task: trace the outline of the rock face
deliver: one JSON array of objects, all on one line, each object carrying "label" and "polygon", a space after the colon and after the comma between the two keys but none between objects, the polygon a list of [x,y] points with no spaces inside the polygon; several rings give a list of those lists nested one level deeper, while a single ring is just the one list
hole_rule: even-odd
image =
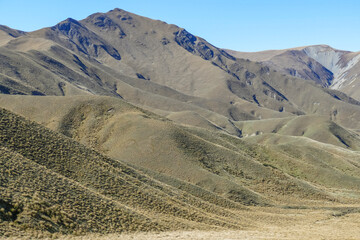
[{"label": "rock face", "polygon": [[214,53],[204,42],[198,41],[197,42],[197,37],[196,37],[188,32],[184,29],[183,30],[175,32],[175,40],[177,43],[188,51],[195,54],[200,56],[201,57],[206,60],[210,60],[214,57]]},{"label": "rock face", "polygon": [[[92,32],[79,22],[73,19],[69,18],[62,22],[51,28],[52,33],[49,34],[56,36],[52,39],[59,43],[73,50],[74,51],[78,51],[86,55],[94,57],[99,57],[102,53],[104,51],[115,59],[120,61],[121,57],[117,50],[109,44],[103,39],[98,36]],[[107,23],[107,27],[112,26],[110,21],[103,18],[99,21],[95,23],[101,28],[105,27],[106,22]],[[58,37],[59,34],[68,38],[66,39]]]},{"label": "rock face", "polygon": [[303,50],[307,55],[315,60],[326,68],[333,73],[333,79],[330,88],[340,90],[345,89],[355,81],[359,81],[358,79],[357,73],[360,69],[360,63],[359,65],[360,58],[360,54],[346,51],[342,51],[334,49],[328,46],[310,46]]},{"label": "rock face", "polygon": [[[308,80],[312,80],[323,87],[327,87],[331,85],[333,78],[333,73],[325,67],[315,60],[308,56],[305,52],[301,51],[291,50],[293,51],[286,52],[280,55],[275,57],[272,61],[277,69],[281,63],[283,65],[283,58],[287,59],[288,68],[284,68],[285,72],[291,75]],[[275,64],[276,60],[279,63]]]}]

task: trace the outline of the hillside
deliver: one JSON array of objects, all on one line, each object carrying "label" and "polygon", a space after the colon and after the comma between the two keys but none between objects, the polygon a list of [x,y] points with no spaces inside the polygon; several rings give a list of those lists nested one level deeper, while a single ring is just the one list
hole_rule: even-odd
[{"label": "hillside", "polygon": [[[357,152],[349,151],[326,144],[315,143],[304,138],[292,137],[283,142],[284,136],[274,142],[268,142],[268,148],[248,142],[263,143],[266,134],[244,141],[230,135],[218,134],[197,128],[185,128],[175,125],[167,120],[132,106],[116,98],[102,97],[39,97],[27,96],[26,102],[36,107],[23,107],[23,113],[42,123],[102,152],[111,158],[106,157],[63,135],[50,130],[5,110],[1,110],[1,147],[2,175],[1,187],[2,203],[5,213],[2,217],[2,234],[44,236],[51,234],[84,234],[90,232],[106,233],[128,231],[192,229],[215,229],[253,227],[264,210],[247,210],[243,205],[272,206],[323,206],[334,201],[340,203],[357,203],[360,181],[359,166],[360,156]],[[245,221],[239,212],[254,211],[254,219]],[[45,103],[58,107],[40,111]]]},{"label": "hillside", "polygon": [[82,20],[69,18],[53,26],[26,33],[0,24],[0,237],[49,238],[79,235],[104,237],[133,232],[192,231],[245,231],[290,228],[299,224],[306,229],[331,220],[330,226],[337,226],[337,219],[356,219],[360,211],[360,103],[357,88],[358,53],[337,50],[325,45],[311,46],[254,53],[244,53],[221,49],[178,26],[136,15],[117,8],[106,13],[95,13]]},{"label": "hillside", "polygon": [[[289,184],[294,185],[295,189],[287,193],[281,201],[292,201],[291,195],[298,194],[312,198],[323,191],[303,182],[306,178],[295,179],[289,175],[296,176],[281,164],[282,160],[287,165],[297,159],[299,155],[270,148],[264,152],[264,147],[246,144],[248,137],[241,139],[225,134],[221,131],[209,131],[202,128],[184,127],[179,126],[168,120],[134,107],[117,98],[101,97],[63,97],[3,96],[0,100],[0,104],[17,113],[25,116],[66,135],[115,159],[123,160],[134,165],[173,177],[202,187],[210,191],[215,191],[231,199],[235,197],[234,192],[244,192],[248,197],[242,196],[241,202],[260,204],[264,203],[271,199],[268,195],[275,193]],[[329,142],[340,147],[330,146],[344,152],[347,157],[335,155],[321,161],[332,162],[330,170],[324,177],[330,181],[338,172],[339,166],[349,166],[348,161],[353,162],[357,157],[357,153],[343,148],[358,148],[358,136],[354,133],[350,133],[333,123],[328,122],[329,126],[322,124],[327,122],[319,117],[300,117],[293,119],[286,119],[285,123],[276,122],[269,124],[263,124],[267,120],[260,121],[256,128],[264,134],[277,132],[277,138],[289,139],[287,136],[300,136],[303,141],[311,143],[311,138],[321,142]],[[285,141],[285,148],[299,149],[301,152],[303,147],[297,146],[297,141]],[[267,189],[277,186],[273,191],[259,190],[257,185],[265,179],[268,181],[263,186],[269,185]],[[243,129],[243,134],[250,132],[250,122],[244,120],[239,128]],[[328,150],[323,150],[323,145],[320,143],[311,150],[325,155]],[[353,179],[351,184],[344,178],[338,184],[344,180],[343,184],[351,188],[356,187],[357,177]],[[269,168],[267,165],[271,159],[277,159],[276,169]],[[294,168],[307,175],[308,163],[303,166]],[[321,170],[329,168],[317,163],[312,163],[315,169]],[[305,154],[303,161],[312,161],[313,157]],[[350,168],[356,173],[357,169],[356,165]],[[290,132],[298,128],[298,133]],[[258,192],[254,196],[249,192]],[[256,156],[261,152],[260,159]]]},{"label": "hillside", "polygon": [[9,27],[2,25],[0,25],[0,46],[4,45],[10,41],[11,40],[18,37],[22,36],[26,34],[25,32],[9,28]]},{"label": "hillside", "polygon": [[[20,230],[20,234],[53,233],[79,233],[92,232],[107,233],[111,232],[160,230],[222,227],[229,228],[236,228],[243,225],[240,219],[223,208],[238,209],[245,209],[240,205],[230,200],[224,199],[200,188],[175,180],[165,180],[184,187],[184,191],[154,179],[136,170],[119,160],[115,161],[100,154],[64,136],[2,109],[1,113],[1,197],[1,233],[15,234]],[[196,196],[190,192],[195,191]]]}]

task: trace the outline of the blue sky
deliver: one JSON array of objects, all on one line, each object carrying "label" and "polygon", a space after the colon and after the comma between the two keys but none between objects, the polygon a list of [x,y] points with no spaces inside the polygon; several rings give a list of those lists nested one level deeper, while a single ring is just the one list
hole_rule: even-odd
[{"label": "blue sky", "polygon": [[157,19],[183,27],[194,34],[202,37],[217,47],[226,48],[242,51],[257,51],[273,49],[279,49],[318,44],[326,44],[339,49],[354,51],[360,51],[360,0],[354,0],[286,0],[184,0],[178,1],[168,0],[63,0],[0,0],[0,24],[26,31],[30,31],[53,25],[69,17],[80,20],[95,12],[106,12],[117,7],[150,18]]}]

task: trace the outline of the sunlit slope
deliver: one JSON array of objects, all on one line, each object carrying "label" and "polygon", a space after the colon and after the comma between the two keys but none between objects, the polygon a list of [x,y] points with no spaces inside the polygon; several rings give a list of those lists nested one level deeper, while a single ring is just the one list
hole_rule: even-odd
[{"label": "sunlit slope", "polygon": [[[356,202],[359,196],[359,170],[360,156],[358,151],[347,150],[341,147],[337,147],[333,145],[326,144],[303,137],[286,136],[272,133],[249,137],[246,142],[253,143],[258,143],[263,145],[265,152],[270,150],[274,153],[287,155],[289,157],[284,159],[279,157],[271,158],[267,158],[268,164],[286,171],[293,176],[304,179],[308,181],[328,187],[335,193],[335,196],[339,195],[352,196]],[[347,192],[347,189],[353,189],[353,193]]]},{"label": "sunlit slope", "polygon": [[355,150],[359,150],[360,142],[359,136],[357,133],[340,126],[328,118],[330,117],[315,115],[306,115],[279,119],[269,119],[253,121],[243,121],[236,123],[237,127],[242,130],[243,137],[246,137],[260,135],[267,133],[277,133],[277,136],[283,135],[286,136],[303,136],[320,142]]},{"label": "sunlit slope", "polygon": [[[17,52],[6,48],[0,49],[0,56],[3,60],[0,77],[1,93],[10,94],[47,95],[63,95],[67,96],[78,95],[104,95],[122,98],[136,105],[147,108],[160,114],[166,116],[174,112],[192,111],[203,118],[207,118],[226,131],[236,135],[238,130],[227,120],[234,121],[241,119],[255,119],[259,116],[267,117],[271,116],[275,117],[288,116],[292,114],[273,111],[265,108],[260,108],[255,104],[248,103],[247,109],[238,104],[231,104],[226,100],[190,96],[163,85],[136,77],[129,77],[97,62],[76,55],[56,43],[46,40],[29,38],[18,40],[15,45]],[[44,42],[50,46],[44,48],[40,45],[41,52],[37,49],[24,51],[23,42],[30,41],[29,46],[34,46],[35,42]]]}]

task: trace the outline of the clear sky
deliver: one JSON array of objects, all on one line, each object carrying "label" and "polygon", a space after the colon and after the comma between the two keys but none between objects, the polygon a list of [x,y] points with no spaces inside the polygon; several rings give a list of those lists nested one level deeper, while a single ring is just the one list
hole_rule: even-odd
[{"label": "clear sky", "polygon": [[354,51],[360,51],[360,0],[179,0],[60,0],[0,0],[0,24],[26,31],[31,31],[45,27],[52,26],[69,17],[80,20],[95,12],[106,12],[117,7],[140,15],[174,24],[184,28],[195,35],[202,37],[217,47],[226,48],[241,51],[257,51],[273,49],[279,49],[318,44],[326,44],[339,49]]}]

